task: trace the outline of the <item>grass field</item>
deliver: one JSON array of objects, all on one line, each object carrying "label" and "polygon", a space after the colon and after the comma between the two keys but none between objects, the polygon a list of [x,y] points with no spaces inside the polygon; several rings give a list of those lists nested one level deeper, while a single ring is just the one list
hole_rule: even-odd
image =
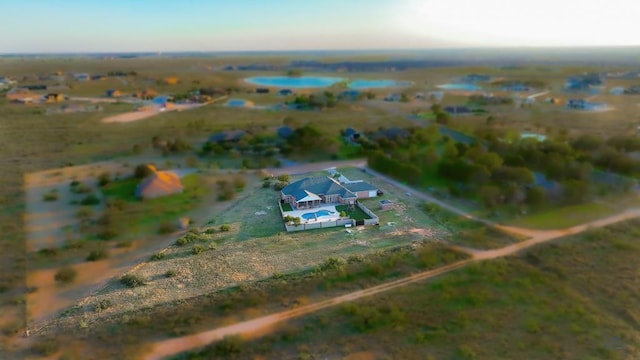
[{"label": "grass field", "polygon": [[[190,111],[165,113],[149,119],[125,124],[103,124],[101,118],[132,110],[129,104],[102,104],[103,111],[94,113],[45,115],[47,107],[60,105],[11,105],[1,96],[0,105],[1,162],[7,170],[0,177],[0,228],[2,232],[0,276],[0,304],[3,308],[0,336],[1,346],[9,348],[8,339],[20,335],[28,318],[24,311],[27,297],[26,276],[29,267],[46,267],[67,261],[66,255],[50,258],[42,254],[25,254],[24,216],[25,212],[24,174],[52,168],[91,163],[97,161],[128,158],[137,147],[143,154],[162,155],[150,147],[153,136],[168,140],[178,137],[194,145],[195,149],[180,157],[195,156],[198,145],[215,131],[233,129],[250,129],[272,133],[288,116],[300,124],[313,123],[332,137],[348,125],[360,131],[376,130],[380,127],[416,125],[405,118],[410,111],[427,112],[429,103],[412,101],[408,104],[387,104],[380,101],[340,104],[337,108],[308,112],[250,111],[213,106],[207,106]],[[228,64],[254,64],[257,59],[226,55],[215,58],[150,58],[107,60],[99,59],[0,59],[3,75],[21,77],[25,75],[64,72],[105,72],[114,70],[137,71],[139,75],[116,82],[112,80],[73,83],[67,94],[74,96],[102,96],[107,88],[117,88],[125,92],[153,88],[162,93],[185,92],[195,87],[240,88],[232,96],[250,99],[260,105],[269,105],[283,100],[274,94],[265,96],[247,93],[254,89],[242,82],[242,78],[265,74],[256,72],[222,72],[213,69]],[[371,251],[397,246],[425,237],[409,231],[416,229],[435,229],[433,237],[443,237],[441,225],[422,209],[418,201],[403,194],[390,191],[384,196],[400,203],[399,209],[377,213],[377,199],[362,202],[380,217],[384,238],[364,232],[344,246],[344,238],[327,231],[307,232],[303,241],[279,237],[282,221],[270,222],[271,212],[264,216],[242,210],[225,212],[202,207],[213,212],[212,226],[230,222],[232,230],[227,234],[216,234],[207,244],[223,247],[233,243],[255,244],[252,239],[257,238],[265,248],[256,247],[249,254],[260,255],[260,251],[299,246],[299,252],[314,251],[325,256],[318,248],[322,245],[341,246],[339,253],[348,256],[362,251],[361,241],[372,239],[367,249]],[[570,112],[559,106],[536,104],[530,109],[502,109],[494,111],[498,127],[541,132],[552,136],[565,127],[573,134],[590,133],[603,136],[636,130],[637,101],[630,98],[604,95],[601,100],[612,103],[616,111],[594,114]],[[415,69],[390,73],[365,73],[351,74],[359,78],[390,78],[414,81],[416,85],[405,89],[408,93],[429,90],[436,84],[448,82],[451,78],[470,73],[501,74],[501,69],[482,67]],[[535,66],[509,71],[508,76],[545,79],[557,92],[566,76],[587,71],[599,71],[599,68]],[[469,131],[484,126],[484,117],[453,117],[452,123]],[[239,159],[197,158],[203,167],[235,167]],[[166,259],[176,263],[192,258],[195,245],[191,244]],[[214,250],[206,250],[201,258],[225,268],[227,258],[213,256]],[[103,246],[102,242],[90,242],[87,248],[66,250],[72,256],[84,257],[93,246]],[[160,265],[153,280],[165,284],[154,289],[160,292],[179,284],[158,277]],[[181,83],[170,86],[157,81],[169,76],[179,76]],[[263,60],[272,63],[287,63],[289,56],[267,56]],[[465,97],[446,95],[443,105],[459,104]],[[337,156],[351,157],[354,149],[345,147]],[[274,269],[266,267],[256,273],[271,275]],[[380,98],[387,93],[388,88],[375,91]],[[290,256],[278,258],[282,263],[291,260]],[[191,279],[188,272],[180,281]],[[233,281],[240,283],[246,280],[239,277]],[[175,161],[170,155],[165,161]],[[251,261],[250,255],[241,261]]]},{"label": "grass field", "polygon": [[569,206],[551,210],[530,216],[526,216],[516,220],[508,222],[510,225],[526,227],[536,229],[560,229],[574,226],[608,216],[620,210],[609,206],[597,203],[590,203],[581,205]]},{"label": "grass field", "polygon": [[640,249],[636,240],[640,222],[632,221],[561,240],[556,244],[539,246],[521,255],[476,264],[425,283],[411,285],[399,291],[357,302],[288,323],[259,340],[251,341],[230,338],[178,359],[205,359],[214,356],[229,356],[228,350],[233,349],[235,359],[250,359],[258,355],[268,358],[343,358],[359,356],[366,358],[439,359],[636,359],[640,354],[640,336],[637,330],[639,318],[635,311],[640,305],[640,282],[635,265]]}]

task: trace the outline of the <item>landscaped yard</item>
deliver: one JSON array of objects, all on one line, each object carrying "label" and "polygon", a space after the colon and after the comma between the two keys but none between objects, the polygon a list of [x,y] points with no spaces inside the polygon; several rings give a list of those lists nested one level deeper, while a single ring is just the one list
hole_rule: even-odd
[{"label": "landscaped yard", "polygon": [[363,211],[363,210],[356,206],[353,207],[352,210],[349,210],[349,207],[345,205],[336,205],[336,210],[341,213],[342,211],[346,212],[349,217],[354,220],[359,221],[367,219],[371,219],[371,217]]},{"label": "landscaped yard", "polygon": [[560,229],[574,226],[614,214],[618,210],[609,206],[597,203],[584,204],[564,207],[555,209],[525,217],[509,222],[509,225],[519,226],[537,229]]},{"label": "landscaped yard", "polygon": [[[110,311],[149,306],[164,302],[188,298],[232,286],[241,282],[267,278],[275,274],[289,273],[313,267],[330,257],[344,258],[410,244],[416,241],[431,241],[440,240],[448,236],[446,231],[431,218],[420,206],[421,202],[403,195],[402,191],[383,183],[378,183],[376,178],[363,178],[385,191],[385,198],[392,199],[399,207],[377,213],[380,198],[364,199],[360,201],[381,219],[380,226],[363,227],[348,234],[343,228],[316,229],[299,233],[286,233],[278,207],[279,192],[257,185],[247,188],[246,193],[224,212],[213,213],[210,221],[203,227],[194,242],[168,248],[164,253],[162,260],[149,262],[137,268],[133,273],[149,280],[148,285],[135,290],[135,306],[131,301],[130,289],[123,288],[116,282],[110,287],[91,298],[87,304],[93,304],[103,300],[110,300],[114,305]],[[358,220],[367,216],[359,209],[351,215]],[[178,276],[167,278],[163,275],[168,270],[175,270]],[[229,231],[219,230],[222,225],[228,225]],[[147,201],[131,203],[146,206]]]},{"label": "landscaped yard", "polygon": [[284,203],[283,205],[282,203],[282,210],[285,212],[289,212],[293,211],[293,210],[292,206],[288,203]]}]

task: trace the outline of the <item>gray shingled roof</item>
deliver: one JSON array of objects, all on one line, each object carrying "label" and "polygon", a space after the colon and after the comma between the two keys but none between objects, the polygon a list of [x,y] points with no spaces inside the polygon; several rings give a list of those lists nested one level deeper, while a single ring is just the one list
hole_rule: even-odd
[{"label": "gray shingled roof", "polygon": [[344,187],[350,191],[356,193],[356,192],[367,191],[373,191],[377,190],[377,188],[370,184],[366,182],[362,181],[361,181],[356,182],[343,184]]},{"label": "gray shingled roof", "polygon": [[322,195],[340,195],[343,199],[356,197],[357,196],[336,181],[329,177],[314,177],[312,178],[307,178],[291,183],[282,189],[282,193],[288,196],[292,196],[298,201],[308,196],[308,192],[319,196]]}]

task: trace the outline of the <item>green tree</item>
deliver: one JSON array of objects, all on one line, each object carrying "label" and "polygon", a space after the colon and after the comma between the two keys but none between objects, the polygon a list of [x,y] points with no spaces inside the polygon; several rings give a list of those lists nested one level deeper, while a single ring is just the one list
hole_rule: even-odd
[{"label": "green tree", "polygon": [[540,206],[544,204],[546,200],[546,189],[539,187],[530,187],[526,192],[526,200],[527,205],[535,208]]}]

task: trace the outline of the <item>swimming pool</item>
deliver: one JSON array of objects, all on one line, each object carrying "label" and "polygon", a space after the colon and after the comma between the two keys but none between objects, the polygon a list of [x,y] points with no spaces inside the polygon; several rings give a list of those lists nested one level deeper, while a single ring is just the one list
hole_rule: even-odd
[{"label": "swimming pool", "polygon": [[255,85],[271,87],[292,88],[314,88],[329,87],[345,79],[342,78],[335,77],[305,76],[298,77],[278,76],[261,76],[259,77],[252,77],[244,79],[247,82]]},{"label": "swimming pool", "polygon": [[250,101],[242,99],[231,99],[227,101],[226,106],[231,107],[248,107],[253,106],[253,103]]},{"label": "swimming pool", "polygon": [[324,210],[320,210],[316,212],[305,213],[301,215],[302,218],[306,220],[314,220],[321,217],[326,216],[332,215],[336,213],[335,211]]},{"label": "swimming pool", "polygon": [[354,89],[379,88],[409,86],[413,83],[408,81],[384,80],[355,80],[348,83],[348,87]]},{"label": "swimming pool", "polygon": [[442,89],[449,90],[454,90],[473,91],[479,90],[482,88],[478,86],[473,84],[463,84],[449,83],[451,84],[446,84],[438,85],[437,87]]}]

